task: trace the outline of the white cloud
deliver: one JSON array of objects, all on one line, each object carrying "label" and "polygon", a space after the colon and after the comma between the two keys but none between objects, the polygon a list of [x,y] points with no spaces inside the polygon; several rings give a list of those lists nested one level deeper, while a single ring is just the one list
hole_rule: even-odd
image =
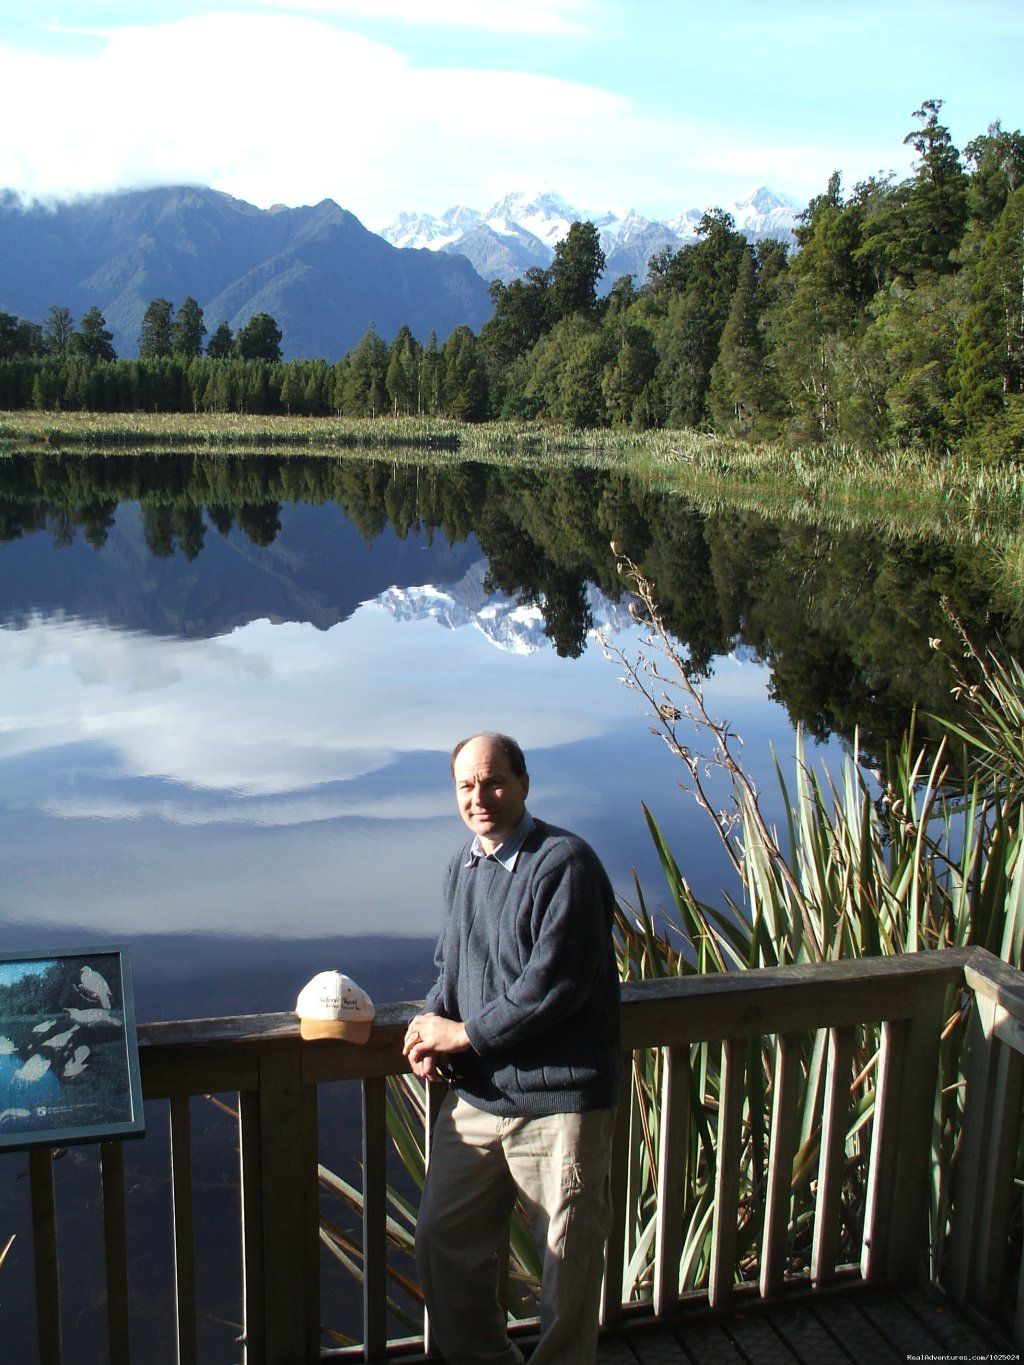
[{"label": "white cloud", "polygon": [[[107,4],[69,1],[55,21],[11,13],[0,49],[0,184],[41,197],[170,183],[205,183],[261,206],[335,200],[377,229],[403,209],[442,211],[458,201],[483,209],[499,193],[540,183],[556,187],[581,209],[627,208],[658,217],[709,204],[725,206],[765,182],[799,200],[821,192],[837,168],[848,186],[889,167],[906,175],[911,160],[901,142],[916,102],[940,95],[959,144],[999,117],[1009,128],[1019,123],[1019,19],[1001,2],[978,3],[965,30],[957,5],[931,4],[924,24],[915,6],[884,10],[887,42],[880,48],[860,9],[844,11],[794,0],[779,12],[742,0],[725,10],[654,0],[642,6],[621,0],[234,0],[231,10],[195,0],[149,10],[128,0]],[[126,12],[138,22],[114,26]],[[169,12],[174,21],[148,21]]]},{"label": "white cloud", "polygon": [[585,0],[431,0],[427,3],[423,0],[250,0],[250,3],[279,11],[287,9],[320,16],[355,17],[417,26],[440,27],[549,37],[572,37],[581,34],[581,19],[593,6]]},{"label": "white cloud", "polygon": [[[0,150],[0,184],[40,197],[169,183],[206,183],[265,208],[276,201],[300,205],[331,197],[377,228],[402,207],[444,208],[459,200],[472,203],[539,177],[566,176],[593,196],[619,163],[626,175],[647,135],[629,101],[597,86],[525,72],[416,65],[397,49],[302,15],[224,13],[110,31],[97,48],[71,57],[43,56],[0,47],[0,120],[6,131]],[[558,14],[560,7],[536,7],[536,13]],[[661,144],[678,143],[666,129]]]}]

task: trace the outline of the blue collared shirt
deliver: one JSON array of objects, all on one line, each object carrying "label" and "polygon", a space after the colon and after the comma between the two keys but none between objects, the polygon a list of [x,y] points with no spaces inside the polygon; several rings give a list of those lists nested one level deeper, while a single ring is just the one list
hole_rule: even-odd
[{"label": "blue collared shirt", "polygon": [[516,828],[509,837],[488,854],[480,842],[479,834],[475,836],[470,849],[470,858],[467,867],[480,858],[490,858],[499,863],[510,873],[514,870],[518,855],[524,843],[534,828],[534,819],[524,808],[524,814]]}]

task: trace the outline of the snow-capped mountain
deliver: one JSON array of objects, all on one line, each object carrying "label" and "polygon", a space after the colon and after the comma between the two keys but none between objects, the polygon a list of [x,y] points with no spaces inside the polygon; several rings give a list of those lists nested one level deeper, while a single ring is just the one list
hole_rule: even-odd
[{"label": "snow-capped mountain", "polygon": [[[507,281],[522,275],[531,266],[547,267],[553,258],[555,245],[566,235],[574,221],[592,221],[598,229],[607,260],[604,281],[606,289],[622,274],[632,274],[642,283],[651,256],[667,247],[673,250],[697,240],[697,228],[706,208],[690,208],[667,220],[650,219],[635,211],[610,209],[599,212],[572,207],[558,192],[545,189],[536,192],[516,191],[505,195],[482,213],[460,204],[439,215],[404,212],[378,234],[396,246],[443,250],[466,255],[483,278]],[[798,208],[795,202],[763,186],[726,208],[739,230],[752,240],[768,237],[790,240]]]},{"label": "snow-capped mountain", "polygon": [[[432,619],[448,630],[470,626],[478,630],[496,647],[510,653],[529,654],[552,645],[544,630],[544,618],[540,606],[522,604],[503,593],[488,593],[485,586],[488,563],[482,559],[470,568],[459,582],[441,587],[430,585],[386,589],[376,600],[394,619],[401,621]],[[629,626],[632,622],[625,604],[613,604],[591,584],[586,593],[595,629],[604,628],[613,633]]]}]

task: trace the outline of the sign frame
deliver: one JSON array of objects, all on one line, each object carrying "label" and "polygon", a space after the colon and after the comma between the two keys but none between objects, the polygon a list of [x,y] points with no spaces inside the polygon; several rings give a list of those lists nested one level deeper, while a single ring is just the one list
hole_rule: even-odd
[{"label": "sign frame", "polygon": [[130,955],[127,945],[98,945],[57,951],[0,953],[0,1152],[43,1146],[51,1147],[143,1136],[145,1128]]}]

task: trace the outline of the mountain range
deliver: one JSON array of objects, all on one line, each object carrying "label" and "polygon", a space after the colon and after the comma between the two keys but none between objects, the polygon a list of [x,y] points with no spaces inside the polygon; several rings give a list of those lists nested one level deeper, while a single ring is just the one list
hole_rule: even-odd
[{"label": "mountain range", "polygon": [[[703,210],[691,209],[664,221],[612,210],[598,214],[573,208],[555,191],[509,193],[484,212],[456,206],[439,216],[408,212],[376,234],[331,199],[312,206],[259,208],[208,187],[174,186],[83,197],[53,204],[27,203],[13,191],[0,191],[0,312],[44,324],[52,307],[68,307],[76,324],[93,305],[102,311],[119,356],[135,356],[145,308],[161,297],[178,306],[189,295],[200,304],[209,333],[224,321],[236,332],[254,313],[269,312],[283,332],[283,357],[322,357],[333,362],[355,346],[371,324],[389,341],[404,323],[424,344],[433,331],[440,343],[461,323],[477,332],[493,311],[488,282],[516,278],[532,266],[550,266],[556,245],[574,221],[590,220],[598,227],[607,262],[602,284],[606,291],[624,273],[643,281],[651,255],[693,242]],[[790,236],[796,205],[764,187],[728,209],[747,238]]]},{"label": "mountain range", "polygon": [[255,313],[268,312],[282,329],[284,358],[307,356],[336,360],[357,344],[371,323],[389,340],[404,323],[425,342],[433,330],[441,341],[460,323],[477,330],[493,311],[487,284],[463,256],[395,247],[330,200],[306,207],[262,209],[209,188],[179,186],[86,197],[53,205],[25,204],[14,192],[0,192],[0,311],[41,324],[53,305],[69,308],[76,323],[94,305],[102,310],[119,356],[135,356],[144,312],[153,299],[166,298],[176,307],[189,295],[200,304],[210,333],[224,320],[236,331]]},{"label": "mountain range", "polygon": [[[466,256],[485,279],[508,282],[532,267],[547,268],[553,259],[555,246],[575,221],[591,221],[597,228],[607,261],[602,283],[606,292],[620,275],[631,274],[642,284],[651,257],[665,248],[674,251],[697,240],[704,209],[691,208],[665,220],[647,218],[634,210],[587,211],[571,205],[554,190],[544,189],[534,192],[518,191],[507,194],[483,212],[459,204],[438,215],[403,212],[380,231],[382,236],[397,247],[423,248]],[[763,186],[726,208],[738,228],[752,242],[769,236],[793,243],[792,231],[798,210],[796,203]]]}]

